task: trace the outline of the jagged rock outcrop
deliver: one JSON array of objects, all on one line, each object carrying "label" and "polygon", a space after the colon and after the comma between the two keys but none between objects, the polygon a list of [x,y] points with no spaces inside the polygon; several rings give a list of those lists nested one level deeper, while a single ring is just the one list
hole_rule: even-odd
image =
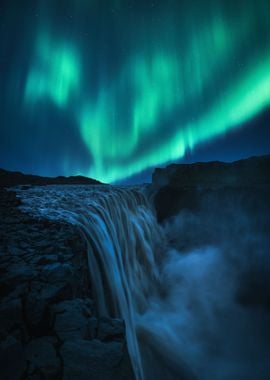
[{"label": "jagged rock outcrop", "polygon": [[159,168],[154,171],[152,178],[152,188],[156,191],[155,198],[155,205],[159,222],[173,215],[184,209],[191,210],[199,209],[203,198],[210,195],[215,197],[217,201],[222,202],[235,197],[241,193],[242,202],[252,203],[254,199],[260,200],[268,197],[270,185],[270,155],[257,157],[241,160],[232,163],[216,162],[209,162],[189,164],[173,164],[161,169]]},{"label": "jagged rock outcrop", "polygon": [[91,292],[91,282],[89,276],[87,258],[87,247],[78,229],[68,223],[36,219],[18,210],[20,202],[16,197],[15,192],[0,188],[0,319],[0,371],[2,380],[30,379],[34,380],[87,379],[134,379],[125,341],[125,327],[123,321],[116,319],[97,318]]},{"label": "jagged rock outcrop", "polygon": [[270,184],[270,155],[249,158],[229,163],[216,161],[210,162],[201,162],[190,164],[172,164],[163,169],[157,168],[154,172],[152,178],[153,185],[158,187],[169,186],[180,188],[199,188],[216,189],[229,186],[234,187],[262,186]]}]

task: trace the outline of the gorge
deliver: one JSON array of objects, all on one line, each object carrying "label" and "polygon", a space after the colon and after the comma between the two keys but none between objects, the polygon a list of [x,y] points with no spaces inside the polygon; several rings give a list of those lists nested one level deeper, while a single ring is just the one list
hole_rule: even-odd
[{"label": "gorge", "polygon": [[[1,179],[1,297],[1,368],[5,379],[184,379],[267,379],[269,372],[269,307],[270,303],[269,264],[269,155],[236,162],[231,164],[213,163],[178,165],[155,171],[152,185],[125,186],[66,184],[63,178],[59,184],[32,186],[25,176],[16,183],[12,174],[3,173]],[[11,183],[16,186],[6,190]]]}]

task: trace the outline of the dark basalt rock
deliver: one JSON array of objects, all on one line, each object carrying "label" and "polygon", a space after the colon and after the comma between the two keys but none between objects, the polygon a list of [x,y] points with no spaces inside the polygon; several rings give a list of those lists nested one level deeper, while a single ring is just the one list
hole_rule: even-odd
[{"label": "dark basalt rock", "polygon": [[[91,378],[110,379],[134,379],[125,344],[124,325],[119,321],[95,317],[95,304],[92,297],[87,258],[87,246],[79,231],[73,226],[63,222],[57,222],[36,219],[18,210],[20,203],[14,191],[8,191],[0,186],[0,336],[0,380],[30,379],[34,380],[87,379]],[[101,340],[110,342],[105,344]],[[89,375],[91,369],[93,377]]]},{"label": "dark basalt rock", "polygon": [[76,379],[85,380],[91,379],[92,380],[126,380],[133,379],[133,375],[130,368],[128,357],[125,345],[120,342],[101,342],[97,340],[86,341],[84,340],[74,340],[65,342],[61,349],[61,356],[63,357],[64,369],[63,380],[72,380]]},{"label": "dark basalt rock", "polygon": [[122,340],[125,333],[125,327],[123,321],[120,319],[116,319],[106,318],[104,317],[99,319],[99,321],[97,331],[97,338],[103,341]]},{"label": "dark basalt rock", "polygon": [[230,163],[216,162],[209,162],[189,164],[174,164],[162,169],[155,169],[152,178],[152,191],[155,191],[154,203],[157,213],[158,220],[162,221],[176,214],[183,210],[188,210],[195,211],[201,208],[202,201],[207,197],[212,200],[226,204],[227,201],[231,201],[238,197],[241,202],[248,208],[255,208],[261,203],[260,198],[264,201],[269,200],[270,180],[270,155],[259,157],[255,157]]},{"label": "dark basalt rock", "polygon": [[57,346],[57,340],[53,337],[43,337],[30,341],[25,350],[26,360],[28,364],[27,373],[27,378],[37,378],[44,379],[48,380],[61,379],[61,362],[58,356],[56,351],[55,346]]},{"label": "dark basalt rock", "polygon": [[25,358],[24,349],[22,343],[14,337],[10,335],[0,341],[0,359],[1,379],[10,380],[21,379],[26,368],[27,364]]},{"label": "dark basalt rock", "polygon": [[64,301],[52,306],[51,311],[53,316],[54,322],[54,329],[58,338],[62,341],[78,339],[87,339],[88,335],[88,324],[89,318],[92,314],[91,307],[91,302],[86,299],[80,299],[76,298],[76,299]]},{"label": "dark basalt rock", "polygon": [[0,329],[4,332],[8,332],[16,327],[20,327],[23,323],[22,307],[22,303],[20,298],[17,298],[13,299],[3,299],[0,306]]}]

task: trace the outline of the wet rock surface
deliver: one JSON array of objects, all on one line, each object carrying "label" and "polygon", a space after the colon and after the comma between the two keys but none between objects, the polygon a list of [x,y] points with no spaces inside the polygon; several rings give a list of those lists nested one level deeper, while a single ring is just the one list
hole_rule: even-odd
[{"label": "wet rock surface", "polygon": [[0,187],[0,340],[0,364],[1,380],[30,379],[34,380],[43,379],[134,379],[125,343],[125,330],[123,321],[106,318],[97,318],[95,314],[95,303],[92,298],[87,259],[87,247],[78,229],[67,223],[37,219],[19,210],[20,201],[16,197],[16,193]]}]

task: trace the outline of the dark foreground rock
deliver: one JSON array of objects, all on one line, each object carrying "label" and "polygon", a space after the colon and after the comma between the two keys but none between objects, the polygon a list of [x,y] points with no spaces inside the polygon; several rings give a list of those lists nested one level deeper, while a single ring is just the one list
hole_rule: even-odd
[{"label": "dark foreground rock", "polygon": [[78,379],[87,380],[90,378],[94,380],[117,380],[132,379],[132,374],[130,366],[128,363],[128,356],[125,344],[119,340],[119,342],[115,341],[105,343],[95,339],[90,341],[82,340],[74,340],[65,342],[61,349],[61,356],[63,357],[64,369],[63,379],[68,380]]},{"label": "dark foreground rock", "polygon": [[106,318],[97,318],[91,292],[91,286],[88,270],[86,245],[79,231],[75,227],[63,222],[54,222],[46,220],[35,219],[19,211],[18,207],[20,203],[15,193],[0,187],[0,310],[0,380],[30,379],[34,380],[87,379],[134,379],[125,342],[125,329],[123,321]]}]

